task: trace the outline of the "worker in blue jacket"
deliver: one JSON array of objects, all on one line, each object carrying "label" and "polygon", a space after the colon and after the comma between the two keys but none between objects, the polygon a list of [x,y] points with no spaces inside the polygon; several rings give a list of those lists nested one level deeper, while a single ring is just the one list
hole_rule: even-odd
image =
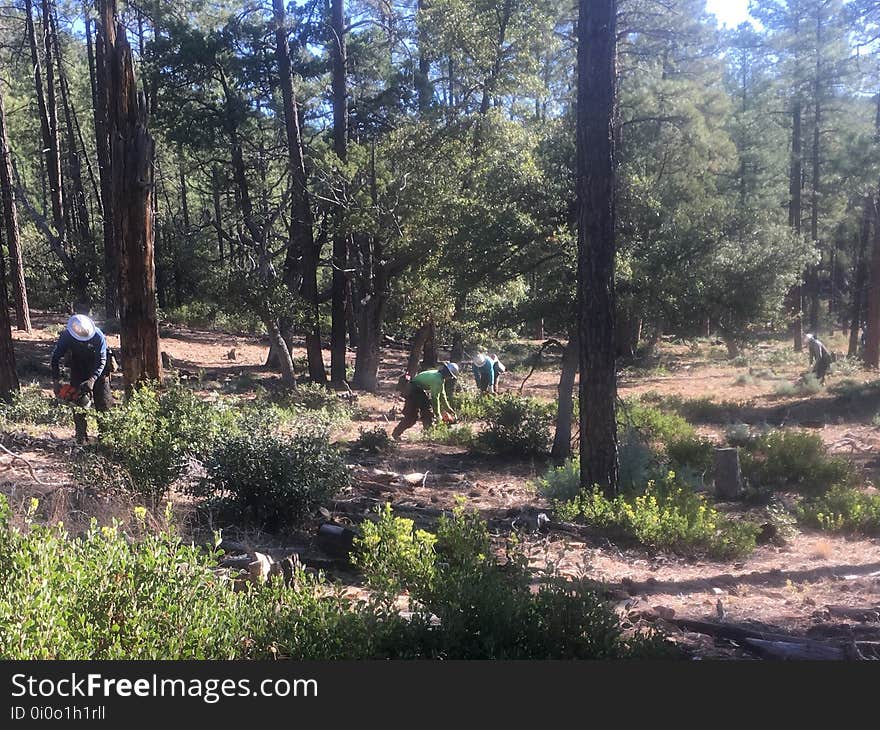
[{"label": "worker in blue jacket", "polygon": [[[51,356],[51,368],[53,380],[53,390],[57,396],[61,391],[60,363],[63,357],[69,353],[70,376],[70,384],[79,391],[78,403],[93,407],[98,411],[108,411],[114,403],[109,377],[111,369],[106,337],[88,315],[76,314],[71,316],[57,341]],[[81,444],[88,442],[86,414],[81,410],[77,410],[74,415],[75,433],[76,441]]]}]

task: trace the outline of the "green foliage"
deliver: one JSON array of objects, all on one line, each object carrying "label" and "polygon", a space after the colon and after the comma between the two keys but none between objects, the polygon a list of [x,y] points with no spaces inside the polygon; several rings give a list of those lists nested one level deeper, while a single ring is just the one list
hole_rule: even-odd
[{"label": "green foliage", "polygon": [[414,624],[433,625],[425,638],[424,655],[446,658],[544,659],[549,658],[608,658],[668,652],[655,637],[641,635],[625,639],[615,616],[585,581],[567,581],[548,575],[540,577],[537,590],[533,592],[526,558],[517,542],[509,540],[503,563],[494,553],[486,523],[459,503],[451,515],[441,515],[435,537],[414,529],[412,521],[395,518],[388,507],[380,513],[377,525],[365,526],[365,537],[358,541],[356,562],[363,568],[368,585],[381,593],[383,605],[388,605],[405,588],[409,595]]},{"label": "green foliage", "polygon": [[644,493],[636,496],[620,495],[609,501],[599,489],[582,493],[573,500],[559,505],[558,510],[563,519],[581,519],[587,524],[635,540],[650,548],[689,554],[705,552],[714,557],[727,558],[748,555],[754,548],[758,530],[756,525],[748,522],[731,520],[721,515],[707,503],[705,498],[679,483],[671,472],[663,481],[649,482]]},{"label": "green foliage", "polygon": [[383,601],[390,604],[409,586],[430,586],[435,578],[435,558],[434,549],[437,539],[434,534],[421,530],[415,530],[413,520],[394,516],[390,504],[386,504],[379,513],[376,521],[365,520],[361,526],[361,535],[354,540],[353,563],[364,572],[368,586],[378,594]]},{"label": "green foliage", "polygon": [[626,401],[622,408],[618,409],[618,421],[621,426],[636,429],[647,438],[665,443],[681,439],[694,437],[696,433],[692,425],[681,416],[656,407],[645,405],[637,401]]},{"label": "green foliage", "polygon": [[848,485],[855,479],[853,469],[844,458],[829,456],[820,436],[806,432],[779,430],[750,438],[744,445],[744,451],[741,456],[741,466],[744,479],[750,487],[761,491],[784,490],[796,491],[804,495],[813,496],[819,495],[838,485]]},{"label": "green foliage", "polygon": [[191,391],[175,384],[159,392],[147,384],[136,389],[125,404],[99,415],[102,437],[102,448],[109,457],[126,468],[137,492],[145,498],[154,502],[160,500],[172,483],[183,474],[189,457],[201,458],[208,452],[218,435],[235,428],[238,416],[232,408],[202,400]]},{"label": "green foliage", "polygon": [[797,514],[799,521],[806,525],[837,533],[875,536],[880,535],[880,494],[868,493],[855,488],[843,485],[836,485],[823,495],[805,501],[798,507]]},{"label": "green foliage", "polygon": [[550,429],[553,418],[553,408],[534,399],[505,394],[491,398],[487,408],[487,425],[479,439],[480,444],[494,453],[527,456],[538,455],[548,452],[550,439]]},{"label": "green foliage", "polygon": [[388,452],[395,449],[396,445],[388,433],[386,429],[380,426],[376,426],[369,429],[359,428],[359,436],[352,445],[353,449],[375,454]]},{"label": "green foliage", "polygon": [[267,430],[253,429],[221,436],[203,463],[207,474],[195,489],[197,494],[210,497],[213,504],[236,517],[270,530],[293,526],[313,509],[349,485],[350,475],[338,451],[323,435],[299,434],[289,437],[280,436]]},{"label": "green foliage", "polygon": [[12,428],[16,425],[55,425],[62,422],[69,417],[70,412],[69,408],[61,407],[57,400],[45,396],[38,384],[33,383],[13,393],[11,401],[7,403],[0,398],[0,428]]},{"label": "green foliage", "polygon": [[331,411],[337,409],[341,402],[334,392],[326,387],[318,383],[303,383],[297,385],[296,389],[291,390],[288,396],[289,402],[308,410],[319,410],[326,409]]},{"label": "green foliage", "polygon": [[429,428],[422,431],[419,437],[422,441],[453,446],[459,446],[469,448],[473,447],[477,442],[477,438],[469,425],[451,425],[444,422],[439,422],[434,424]]},{"label": "green foliage", "polygon": [[715,444],[706,438],[691,436],[670,441],[666,446],[666,452],[673,470],[678,472],[683,468],[690,468],[699,473],[704,473],[710,471],[713,465]]},{"label": "green foliage", "polygon": [[755,381],[754,377],[748,373],[745,373],[738,375],[734,382],[734,385],[741,386],[749,386],[754,385]]},{"label": "green foliage", "polygon": [[579,460],[567,459],[561,466],[549,468],[545,474],[536,481],[537,492],[550,501],[567,502],[576,498],[580,492],[580,465]]},{"label": "green foliage", "polygon": [[781,397],[808,396],[816,394],[821,391],[822,385],[813,373],[809,373],[804,376],[794,383],[788,382],[781,383],[774,391],[775,395]]},{"label": "green foliage", "polygon": [[460,421],[480,421],[486,419],[488,414],[490,397],[475,390],[471,389],[457,389],[451,400],[451,404],[457,416]]}]

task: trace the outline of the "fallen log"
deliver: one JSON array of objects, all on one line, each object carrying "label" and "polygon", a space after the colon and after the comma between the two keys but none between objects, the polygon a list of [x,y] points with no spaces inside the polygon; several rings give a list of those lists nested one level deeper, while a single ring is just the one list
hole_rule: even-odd
[{"label": "fallen log", "polygon": [[837,605],[826,605],[826,609],[830,616],[849,619],[861,622],[876,622],[880,621],[880,607],[874,607],[862,608]]},{"label": "fallen log", "polygon": [[841,661],[849,657],[843,647],[825,645],[821,645],[814,642],[790,641],[770,641],[753,638],[744,638],[740,640],[744,647],[752,650],[760,656],[767,659],[784,660],[832,660]]},{"label": "fallen log", "polygon": [[823,642],[811,639],[763,631],[737,624],[721,624],[698,620],[669,618],[665,622],[685,630],[734,641],[741,644],[746,649],[766,658],[781,659],[815,659],[838,660],[863,658],[851,641],[844,646],[838,643]]}]

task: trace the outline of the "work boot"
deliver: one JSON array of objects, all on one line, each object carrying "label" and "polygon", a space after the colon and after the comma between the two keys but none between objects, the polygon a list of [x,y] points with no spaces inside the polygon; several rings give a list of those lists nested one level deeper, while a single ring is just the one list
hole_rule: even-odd
[{"label": "work boot", "polygon": [[83,445],[88,443],[87,424],[86,416],[83,414],[74,414],[75,434],[75,440],[78,445]]}]

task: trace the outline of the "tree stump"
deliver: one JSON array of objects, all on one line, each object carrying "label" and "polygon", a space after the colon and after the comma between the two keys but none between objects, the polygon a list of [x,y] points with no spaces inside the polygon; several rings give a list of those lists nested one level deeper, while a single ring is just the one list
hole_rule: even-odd
[{"label": "tree stump", "polygon": [[739,452],[737,448],[716,448],[714,454],[715,494],[718,500],[735,500],[741,498],[743,491],[743,486],[739,458]]}]

